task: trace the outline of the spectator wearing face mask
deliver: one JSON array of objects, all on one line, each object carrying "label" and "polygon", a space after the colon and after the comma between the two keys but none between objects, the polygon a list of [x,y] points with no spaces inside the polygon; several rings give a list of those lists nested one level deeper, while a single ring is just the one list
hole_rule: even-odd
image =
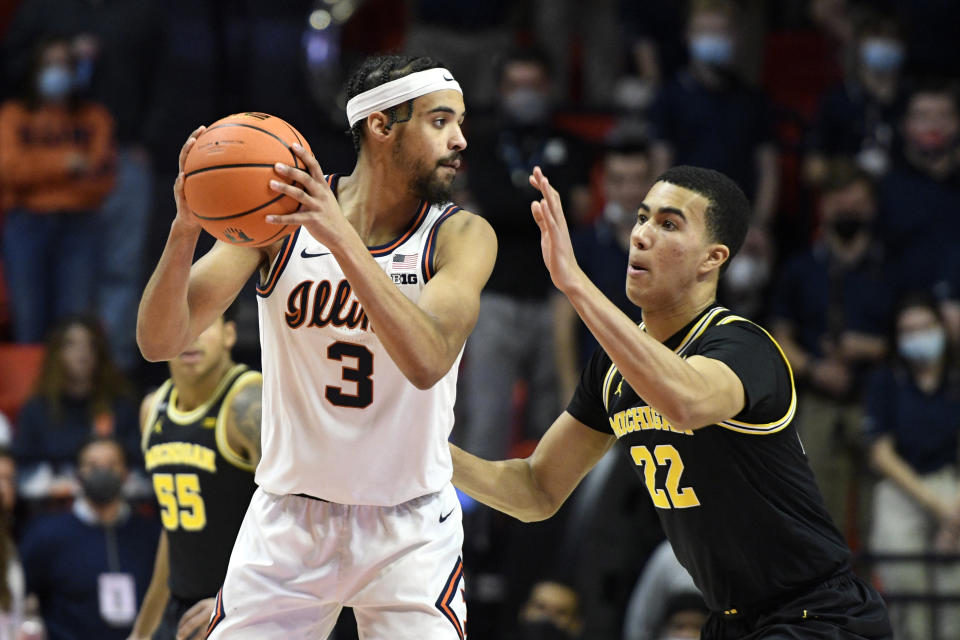
[{"label": "spectator wearing face mask", "polygon": [[902,157],[879,183],[879,211],[877,229],[892,276],[891,285],[899,292],[929,288],[949,275],[947,263],[957,250],[957,239],[960,235],[960,128],[960,104],[956,90],[948,83],[936,79],[915,84],[909,91],[900,130],[902,137]]},{"label": "spectator wearing face mask", "polygon": [[561,405],[557,392],[552,300],[554,286],[538,252],[539,230],[531,215],[530,203],[539,193],[528,184],[533,166],[543,167],[566,200],[573,200],[573,218],[589,199],[584,182],[588,173],[585,145],[553,126],[554,94],[552,71],[548,58],[539,49],[520,49],[506,53],[499,70],[499,103],[497,117],[472,138],[466,176],[473,208],[494,227],[499,245],[495,267],[482,295],[477,323],[466,348],[460,388],[470,390],[460,396],[465,400],[462,426],[453,435],[470,450],[492,458],[505,456],[511,444],[511,399],[516,383],[524,381],[528,388],[525,427],[534,436],[547,428]]},{"label": "spectator wearing face mask", "polygon": [[[867,388],[864,427],[871,465],[881,475],[874,492],[871,550],[879,554],[919,554],[937,551],[956,553],[960,550],[960,495],[957,472],[960,419],[960,374],[949,355],[945,329],[935,301],[927,293],[907,294],[900,303],[894,319],[894,355],[889,366],[879,369],[871,378]],[[876,567],[884,588],[893,593],[929,593],[929,585],[935,585],[934,595],[960,593],[960,567],[954,563],[898,562],[881,562]],[[926,604],[892,604],[889,611],[898,638],[922,639],[931,637],[930,612]],[[944,603],[938,609],[939,629],[936,638],[960,638],[960,604]]]},{"label": "spectator wearing face mask", "polygon": [[736,4],[723,0],[692,0],[687,23],[686,34],[690,63],[667,82],[656,97],[650,111],[652,129],[655,176],[671,165],[688,164],[717,170],[728,176],[744,189],[754,208],[754,224],[762,229],[772,221],[778,190],[778,168],[769,103],[762,93],[747,86],[734,70],[739,40]]},{"label": "spectator wearing face mask", "polygon": [[65,315],[92,310],[94,302],[99,237],[96,212],[113,185],[113,120],[102,106],[80,100],[76,95],[73,75],[74,63],[69,39],[49,38],[38,43],[22,97],[0,104],[0,207],[7,209],[3,232],[3,260],[10,294],[13,335],[17,342],[40,342],[54,322]]},{"label": "spectator wearing face mask", "polygon": [[547,579],[535,583],[531,589],[530,593],[519,614],[519,625],[515,632],[508,636],[509,640],[574,640],[579,637],[582,626],[579,595],[571,586],[562,581]]},{"label": "spectator wearing face mask", "polygon": [[125,640],[128,636],[151,576],[158,535],[158,524],[133,512],[123,497],[122,489],[128,470],[123,448],[117,441],[107,437],[94,437],[82,446],[77,455],[77,475],[82,489],[70,512],[38,517],[28,528],[23,537],[21,552],[28,592],[37,595],[49,640]]},{"label": "spectator wearing face mask", "polygon": [[893,18],[870,12],[862,15],[855,21],[855,31],[847,57],[845,78],[824,95],[808,135],[805,171],[807,177],[813,185],[823,178],[827,161],[840,157],[855,157],[859,167],[875,177],[882,176],[890,166],[897,123],[902,107],[901,74],[906,52],[899,25]]},{"label": "spectator wearing face mask", "polygon": [[788,357],[798,384],[798,430],[808,459],[832,517],[849,538],[861,529],[859,452],[860,396],[862,379],[868,368],[885,356],[885,334],[891,305],[887,277],[873,232],[877,206],[873,183],[869,176],[848,162],[831,165],[820,191],[820,240],[809,250],[787,261],[772,297],[772,332]]}]

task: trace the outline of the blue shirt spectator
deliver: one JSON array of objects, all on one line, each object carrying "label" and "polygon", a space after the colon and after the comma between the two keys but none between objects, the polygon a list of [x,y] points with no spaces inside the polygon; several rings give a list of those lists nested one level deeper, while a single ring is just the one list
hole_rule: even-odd
[{"label": "blue shirt spectator", "polygon": [[151,576],[159,530],[158,524],[131,511],[120,492],[126,475],[126,464],[122,448],[115,440],[102,438],[89,441],[78,453],[78,467],[82,493],[69,513],[39,516],[24,533],[21,551],[28,592],[37,595],[49,640],[123,640],[128,637]]}]

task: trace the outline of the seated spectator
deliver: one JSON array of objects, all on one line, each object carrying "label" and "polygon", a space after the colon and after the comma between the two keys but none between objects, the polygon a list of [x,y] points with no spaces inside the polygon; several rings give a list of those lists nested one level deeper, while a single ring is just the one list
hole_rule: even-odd
[{"label": "seated spectator", "polygon": [[698,640],[701,636],[701,631],[707,621],[709,611],[700,594],[696,592],[689,592],[675,595],[669,598],[665,605],[665,613],[656,636],[656,640]]},{"label": "seated spectator", "polygon": [[19,415],[13,450],[20,466],[20,489],[25,498],[71,497],[76,486],[72,474],[75,452],[81,443],[91,435],[114,436],[123,444],[128,460],[140,461],[138,414],[135,400],[126,393],[127,384],[114,368],[102,329],[95,321],[81,316],[65,319],[56,327],[49,338],[35,393],[25,404]]},{"label": "seated spectator", "polygon": [[[889,366],[875,372],[867,388],[864,430],[869,443],[869,458],[880,477],[875,490],[871,550],[879,554],[922,554],[937,551],[960,552],[960,495],[957,472],[958,446],[960,439],[960,372],[948,356],[946,332],[935,301],[927,294],[908,295],[898,307],[894,323],[896,355]],[[960,594],[960,567],[953,563],[930,565],[926,562],[885,562],[881,559],[877,568],[883,587],[891,593],[930,593],[930,585],[935,585],[934,594]],[[928,603],[908,604],[891,603],[890,612],[898,638],[920,639],[932,637]],[[938,611],[938,638],[960,638],[960,605],[954,602],[941,605]]]},{"label": "seated spectator", "polygon": [[856,22],[845,78],[823,96],[807,139],[808,155],[805,161],[805,173],[810,183],[817,184],[823,177],[827,161],[839,157],[855,157],[858,167],[878,178],[890,167],[895,129],[901,107],[901,71],[906,53],[898,23],[890,17],[869,13],[860,17]]},{"label": "seated spectator", "polygon": [[887,278],[872,230],[877,208],[873,183],[869,176],[849,163],[833,164],[822,186],[820,197],[820,239],[812,249],[787,261],[773,295],[772,332],[789,359],[798,385],[798,432],[832,518],[850,538],[860,530],[862,505],[858,494],[860,474],[859,429],[861,418],[860,392],[864,371],[884,357],[886,350],[885,331],[889,321],[890,305]]},{"label": "seated spectator", "polygon": [[25,588],[24,575],[12,534],[13,515],[16,504],[16,466],[12,454],[4,447],[0,447],[0,640],[19,640],[18,631],[23,621]]},{"label": "seated spectator", "polygon": [[74,92],[73,62],[70,40],[55,38],[39,42],[23,96],[0,104],[0,207],[7,209],[3,233],[3,250],[5,274],[10,292],[13,338],[18,342],[40,342],[54,322],[67,315],[93,309],[98,259],[98,218],[96,212],[113,186],[113,119],[101,105],[81,101]]},{"label": "seated spectator", "polygon": [[688,603],[691,597],[699,600],[698,606],[703,613],[703,619],[697,628],[698,632],[706,618],[706,608],[701,595],[690,575],[677,559],[669,541],[664,540],[651,555],[646,564],[631,597],[625,617],[623,639],[628,640],[658,640],[662,635],[661,631],[674,613],[670,608],[670,603],[684,598]]},{"label": "seated spectator", "polygon": [[[575,231],[571,238],[578,263],[593,283],[622,310],[639,322],[641,310],[627,299],[624,286],[624,275],[628,259],[631,233],[636,223],[639,207],[654,178],[648,150],[644,142],[617,142],[609,144],[602,162],[602,183],[605,202],[602,215],[589,226]],[[580,372],[598,345],[595,338],[586,328],[564,295],[554,297],[554,327],[557,344],[557,362],[561,399],[569,398],[579,379]]]},{"label": "seated spectator", "polygon": [[94,437],[79,448],[77,466],[81,489],[70,512],[45,515],[34,520],[25,532],[20,550],[26,576],[27,592],[37,595],[49,640],[125,640],[130,634],[139,604],[142,600],[151,576],[159,530],[158,524],[133,512],[122,496],[121,489],[127,473],[127,464],[123,448],[118,441],[108,437]]},{"label": "seated spectator", "polygon": [[510,640],[571,640],[578,638],[582,625],[579,596],[573,588],[562,581],[547,579],[535,583],[531,589],[530,593],[519,614],[519,626],[516,632],[509,636]]}]

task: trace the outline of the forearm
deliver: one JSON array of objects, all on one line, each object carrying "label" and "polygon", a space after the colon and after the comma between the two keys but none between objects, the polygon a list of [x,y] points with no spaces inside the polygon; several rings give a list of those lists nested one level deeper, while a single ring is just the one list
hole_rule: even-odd
[{"label": "forearm", "polygon": [[926,510],[939,519],[945,517],[944,509],[945,505],[926,487],[916,473],[895,451],[892,444],[879,442],[874,445],[871,455],[871,461],[875,469],[881,474],[892,481]]},{"label": "forearm", "polygon": [[609,301],[595,285],[583,275],[566,293],[574,308],[631,387],[651,406],[667,419],[672,426],[682,430],[704,426],[703,417],[716,400],[709,392],[710,388],[703,376],[685,361],[641,329],[625,314]]},{"label": "forearm", "polygon": [[139,306],[137,322],[137,341],[145,360],[156,361],[170,359],[180,353],[189,341],[190,315],[188,296],[190,271],[199,234],[198,230],[185,229],[176,219],[171,226],[170,233],[157,267],[149,279]]},{"label": "forearm", "polygon": [[355,233],[345,233],[337,247],[330,247],[376,333],[378,338],[406,378],[419,388],[428,389],[449,370],[459,352],[459,345],[451,345],[440,329],[436,320],[406,297],[377,263]]},{"label": "forearm", "polygon": [[156,557],[153,574],[131,634],[132,639],[150,638],[159,624],[169,597],[168,577],[169,579],[168,545],[165,531],[161,535]]},{"label": "forearm", "polygon": [[531,467],[526,459],[515,459],[499,461],[488,461],[472,455],[453,445],[450,446],[454,469],[453,478],[454,485],[478,501],[524,522],[538,521],[548,518],[555,512],[559,505],[554,505],[546,492],[539,487]]},{"label": "forearm", "polygon": [[757,178],[757,183],[754,201],[754,223],[765,228],[771,224],[773,215],[775,209],[779,186],[779,178],[776,152],[772,145],[765,145],[756,152]]},{"label": "forearm", "polygon": [[575,312],[564,297],[557,295],[553,301],[554,333],[554,347],[558,377],[560,397],[563,402],[570,397],[577,384],[578,362],[577,318]]}]

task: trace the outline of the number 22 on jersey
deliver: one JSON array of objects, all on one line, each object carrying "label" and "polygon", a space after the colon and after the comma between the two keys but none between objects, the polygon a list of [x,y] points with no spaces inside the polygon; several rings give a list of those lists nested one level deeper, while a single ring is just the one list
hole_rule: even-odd
[{"label": "number 22 on jersey", "polygon": [[[664,509],[679,508],[687,508],[701,505],[693,487],[680,487],[680,478],[685,468],[678,451],[671,445],[662,444],[655,447],[652,454],[646,446],[631,446],[630,453],[636,465],[642,467],[646,486],[649,492],[655,507]],[[659,466],[667,466],[667,474],[665,482],[665,490],[656,487],[656,471]]]}]

